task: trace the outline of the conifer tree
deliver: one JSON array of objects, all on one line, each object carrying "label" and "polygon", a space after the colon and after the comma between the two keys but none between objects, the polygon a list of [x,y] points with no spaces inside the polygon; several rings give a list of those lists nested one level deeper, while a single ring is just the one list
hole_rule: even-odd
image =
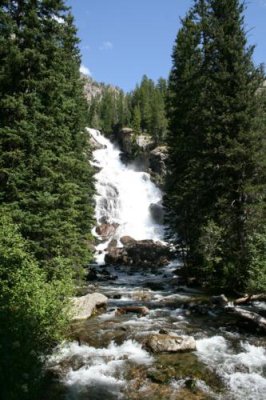
[{"label": "conifer tree", "polygon": [[252,59],[253,47],[248,47],[244,28],[243,11],[245,6],[237,0],[202,0],[197,2],[184,22],[179,34],[173,57],[174,63],[170,79],[169,102],[170,131],[168,142],[170,150],[169,169],[166,203],[170,223],[174,231],[178,233],[185,248],[189,264],[200,266],[198,273],[214,285],[242,288],[246,285],[251,268],[250,241],[265,218],[263,211],[262,179],[260,156],[264,130],[256,127],[258,119],[261,119],[258,92],[263,79],[263,74],[260,68],[255,68]]},{"label": "conifer tree", "polygon": [[30,241],[33,252],[45,265],[53,267],[53,262],[59,254],[76,268],[91,259],[86,243],[89,238],[92,225],[93,205],[92,199],[93,191],[92,172],[87,159],[89,151],[84,129],[87,117],[87,106],[83,94],[82,82],[79,73],[79,65],[80,61],[75,28],[73,24],[73,18],[61,0],[45,1],[7,1],[2,2],[0,18],[1,41],[0,52],[1,67],[0,88],[1,93],[0,130],[0,142],[1,150],[0,163],[2,184],[0,191],[1,201],[12,205],[16,219],[20,224],[23,235]]}]

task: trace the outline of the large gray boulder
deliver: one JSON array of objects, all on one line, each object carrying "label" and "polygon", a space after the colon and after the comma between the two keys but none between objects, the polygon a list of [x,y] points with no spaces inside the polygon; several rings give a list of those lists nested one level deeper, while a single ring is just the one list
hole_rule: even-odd
[{"label": "large gray boulder", "polygon": [[156,353],[165,352],[187,352],[196,350],[196,343],[195,339],[191,336],[178,336],[174,334],[154,334],[149,337],[145,345],[152,351]]},{"label": "large gray boulder", "polygon": [[108,299],[107,297],[100,293],[95,292],[97,293],[88,294],[84,296],[80,297],[74,297],[72,300],[72,319],[75,320],[81,320],[89,318],[98,308],[106,306]]}]

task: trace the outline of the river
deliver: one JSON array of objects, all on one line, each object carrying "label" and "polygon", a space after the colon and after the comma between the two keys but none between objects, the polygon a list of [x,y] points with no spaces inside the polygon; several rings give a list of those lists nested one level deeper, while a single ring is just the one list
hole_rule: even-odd
[{"label": "river", "polygon": [[[96,291],[105,294],[109,299],[107,309],[102,313],[74,326],[82,339],[80,344],[76,341],[66,342],[56,348],[48,363],[49,365],[60,369],[60,381],[51,384],[47,391],[47,399],[86,400],[138,399],[161,400],[195,399],[256,400],[264,400],[266,396],[266,363],[265,338],[235,328],[233,321],[218,309],[192,307],[205,296],[200,292],[178,284],[178,275],[179,259],[156,271],[143,268],[115,267],[105,267],[104,262],[104,250],[109,242],[98,243],[95,268],[101,273],[108,271],[107,279],[94,283],[90,283],[82,290],[88,293]],[[150,211],[150,205],[161,201],[162,193],[150,180],[149,174],[142,172],[134,165],[124,165],[120,159],[120,150],[96,130],[90,130],[91,135],[104,147],[93,152],[93,165],[99,170],[95,177],[97,190],[95,215],[98,222],[118,223],[119,227],[112,238],[118,240],[125,235],[129,235],[138,240],[143,239],[164,240],[164,227],[153,221]],[[173,354],[151,354],[143,345],[147,336],[162,330],[182,335],[193,335],[197,344],[197,350],[191,353]],[[133,313],[120,315],[116,313],[117,308],[130,305],[149,307],[150,313],[142,316]],[[259,303],[254,306],[262,309],[264,305]]]}]

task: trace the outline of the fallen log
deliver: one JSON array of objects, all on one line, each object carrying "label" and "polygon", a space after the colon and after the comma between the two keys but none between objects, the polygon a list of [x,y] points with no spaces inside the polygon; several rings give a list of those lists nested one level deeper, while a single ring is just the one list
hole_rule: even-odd
[{"label": "fallen log", "polygon": [[266,318],[263,317],[257,313],[246,310],[239,307],[231,307],[227,310],[231,313],[242,319],[253,323],[260,329],[261,329],[266,332]]},{"label": "fallen log", "polygon": [[266,301],[266,294],[259,294],[255,295],[249,295],[236,299],[234,302],[235,305],[248,304],[246,303],[257,301]]}]

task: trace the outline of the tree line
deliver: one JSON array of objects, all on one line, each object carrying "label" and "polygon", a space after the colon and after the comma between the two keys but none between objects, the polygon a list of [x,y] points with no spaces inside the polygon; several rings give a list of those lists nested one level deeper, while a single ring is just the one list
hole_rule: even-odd
[{"label": "tree line", "polygon": [[129,93],[124,93],[122,90],[108,86],[103,87],[102,93],[95,96],[91,101],[89,107],[90,124],[95,128],[100,130],[108,135],[117,134],[122,127],[128,127],[133,128],[136,134],[146,134],[152,136],[155,142],[159,144],[165,141],[167,129],[166,104],[167,84],[167,80],[160,78],[156,83],[151,79],[144,75],[139,85],[136,85],[135,89]]},{"label": "tree line", "polygon": [[0,6],[0,200],[1,223],[0,228],[0,396],[3,400],[34,399],[37,394],[42,374],[43,357],[47,354],[64,332],[67,322],[67,299],[73,291],[73,279],[81,278],[83,267],[93,258],[89,248],[94,210],[93,196],[94,192],[93,172],[88,161],[90,150],[85,132],[88,119],[88,109],[79,72],[80,60],[77,37],[72,15],[62,0],[24,1],[4,0]]}]

